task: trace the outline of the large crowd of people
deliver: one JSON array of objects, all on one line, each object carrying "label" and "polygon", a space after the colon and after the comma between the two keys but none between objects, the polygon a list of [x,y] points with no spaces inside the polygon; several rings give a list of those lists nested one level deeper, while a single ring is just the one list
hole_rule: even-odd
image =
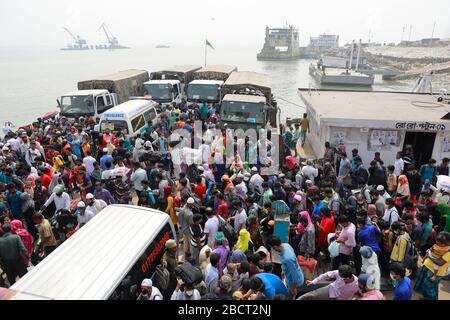
[{"label": "large crowd of people", "polygon": [[[227,135],[228,130],[222,130],[222,135],[205,135],[200,146],[194,149],[191,139],[182,138],[174,142],[170,135],[176,128],[194,132],[194,121],[201,121],[204,130],[219,129],[219,117],[214,106],[182,104],[162,107],[156,127],[149,123],[141,133],[131,137],[121,128],[97,132],[93,118],[68,119],[56,116],[38,121],[18,129],[11,123],[4,124],[0,158],[0,212],[1,218],[0,257],[3,286],[10,286],[110,204],[129,204],[158,209],[170,215],[177,232],[177,239],[168,240],[157,273],[141,282],[135,298],[142,300],[192,300],[209,299],[232,300],[278,300],[287,299],[310,300],[330,299],[345,300],[382,300],[390,290],[394,300],[411,300],[414,290],[425,299],[437,300],[441,281],[446,278],[450,259],[450,191],[436,188],[438,175],[449,176],[449,159],[443,159],[439,166],[434,159],[423,165],[415,161],[413,147],[408,147],[393,159],[383,159],[383,153],[376,152],[367,170],[356,148],[348,155],[344,144],[336,145],[325,142],[326,152],[321,159],[303,159],[296,153],[299,146],[304,145],[309,128],[307,116],[296,127],[284,129],[284,148],[293,152],[284,158],[278,171],[264,171],[263,159],[257,156],[255,163],[250,163],[251,153],[266,147],[269,155],[277,151],[268,138],[260,136],[257,145]],[[190,163],[179,156],[176,166],[173,160],[180,145],[200,153],[200,162]],[[226,155],[230,148],[234,153],[233,162],[227,163]],[[240,145],[246,145],[244,156],[236,151]]]}]

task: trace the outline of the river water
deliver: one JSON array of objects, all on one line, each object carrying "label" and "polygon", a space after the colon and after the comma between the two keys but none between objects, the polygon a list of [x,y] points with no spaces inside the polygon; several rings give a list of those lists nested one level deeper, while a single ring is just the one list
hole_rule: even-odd
[{"label": "river water", "polygon": [[[17,125],[22,125],[33,121],[47,112],[56,110],[56,98],[75,89],[78,81],[131,68],[146,70],[150,72],[155,71],[178,64],[204,64],[204,48],[200,46],[164,49],[158,49],[151,47],[137,47],[129,49],[110,51],[106,50],[72,51],[61,51],[56,48],[0,48],[0,125],[7,121],[12,121]],[[286,61],[257,61],[256,58],[259,48],[238,47],[225,49],[208,50],[208,64],[227,64],[236,65],[240,71],[254,71],[268,74],[271,78],[274,94],[282,111],[282,119],[289,117],[300,117],[304,109],[297,93],[297,88],[301,87],[305,88],[317,86],[309,76],[308,69],[311,60]],[[411,85],[403,83],[387,83],[377,78],[372,90],[411,91]]]}]

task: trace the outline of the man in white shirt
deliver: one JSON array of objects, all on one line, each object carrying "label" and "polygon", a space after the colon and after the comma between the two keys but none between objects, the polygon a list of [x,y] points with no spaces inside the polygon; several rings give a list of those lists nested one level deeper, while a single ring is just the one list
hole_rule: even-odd
[{"label": "man in white shirt", "polygon": [[241,207],[241,205],[240,201],[236,200],[234,201],[233,202],[233,206],[236,213],[234,217],[232,217],[228,219],[234,221],[234,230],[236,235],[239,235],[240,230],[246,228],[246,223],[247,217],[246,210]]},{"label": "man in white shirt", "polygon": [[220,225],[219,220],[215,213],[213,212],[212,208],[207,208],[206,210],[206,214],[208,218],[208,219],[205,224],[204,233],[207,237],[208,238],[207,245],[212,248],[214,247],[214,242],[217,231],[218,232]]},{"label": "man in white shirt", "polygon": [[97,214],[106,207],[107,207],[107,203],[103,200],[99,199],[95,199],[94,195],[90,193],[89,192],[86,196],[86,200],[87,210],[89,210],[95,215]]},{"label": "man in white shirt", "polygon": [[87,223],[95,216],[93,212],[86,208],[86,204],[82,201],[79,201],[77,205],[77,212],[76,212],[78,224],[76,228],[78,229],[82,227]]},{"label": "man in white shirt", "polygon": [[94,170],[94,164],[96,161],[97,160],[93,157],[91,155],[90,151],[87,151],[86,153],[86,157],[84,157],[83,162],[84,166],[85,164],[86,172],[90,175]]},{"label": "man in white shirt", "polygon": [[250,170],[252,171],[252,175],[250,179],[249,185],[251,186],[257,191],[261,194],[264,192],[262,185],[264,181],[264,180],[258,172],[258,168],[254,167]]},{"label": "man in white shirt", "polygon": [[313,166],[313,162],[310,160],[308,160],[305,167],[302,168],[302,172],[308,180],[315,181],[315,179],[318,175],[318,169]]},{"label": "man in white shirt", "polygon": [[379,192],[380,197],[384,198],[384,200],[389,199],[387,198],[391,198],[391,197],[385,190],[384,186],[380,185],[377,187],[377,191]]},{"label": "man in white shirt", "polygon": [[386,200],[386,204],[388,207],[385,211],[385,212],[382,218],[385,221],[390,223],[390,225],[399,220],[400,217],[399,216],[397,209],[394,204],[394,200],[391,198],[387,199]]},{"label": "man in white shirt", "polygon": [[162,300],[163,298],[162,294],[158,288],[153,286],[153,283],[151,279],[144,279],[141,284],[141,292],[137,299],[138,300]]},{"label": "man in white shirt", "polygon": [[396,159],[394,165],[394,174],[398,177],[403,174],[404,168],[404,159],[403,161],[401,152],[398,152],[396,156]]},{"label": "man in white shirt", "polygon": [[199,146],[199,150],[201,154],[202,159],[202,163],[204,164],[209,162],[209,159],[211,154],[211,150],[210,145],[206,144],[204,140],[203,143]]},{"label": "man in white shirt", "polygon": [[57,185],[53,190],[53,192],[46,202],[45,203],[43,207],[40,211],[44,211],[52,202],[54,202],[56,210],[57,211],[62,210],[66,210],[70,211],[70,203],[71,199],[68,193],[64,192],[64,185]]}]

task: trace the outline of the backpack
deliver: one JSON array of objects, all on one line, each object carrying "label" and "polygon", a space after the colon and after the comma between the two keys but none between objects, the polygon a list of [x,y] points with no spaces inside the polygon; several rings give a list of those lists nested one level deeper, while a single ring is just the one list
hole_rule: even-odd
[{"label": "backpack", "polygon": [[418,257],[418,253],[417,249],[414,244],[413,240],[410,237],[407,242],[407,245],[403,262],[404,267],[410,270],[412,270],[414,265],[415,263],[416,265]]},{"label": "backpack", "polygon": [[160,264],[156,266],[155,272],[153,276],[153,282],[154,280],[156,286],[160,289],[165,290],[167,289],[170,283],[170,274],[168,270],[161,264]]},{"label": "backpack", "polygon": [[227,222],[226,221],[226,220],[219,216],[217,216],[219,220],[219,231],[223,232],[226,238],[230,241],[234,241],[234,229],[232,225]]},{"label": "backpack", "polygon": [[186,262],[181,265],[175,268],[175,272],[177,276],[181,278],[185,284],[196,285],[200,283],[203,279],[203,275],[201,270],[190,263]]}]

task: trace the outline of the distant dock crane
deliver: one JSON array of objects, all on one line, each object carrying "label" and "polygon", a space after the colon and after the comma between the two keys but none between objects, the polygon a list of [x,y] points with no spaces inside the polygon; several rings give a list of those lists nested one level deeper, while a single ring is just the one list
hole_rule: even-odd
[{"label": "distant dock crane", "polygon": [[126,49],[129,47],[121,46],[118,41],[118,40],[110,31],[107,27],[105,23],[102,23],[99,29],[103,29],[104,32],[107,38],[109,45],[107,46],[97,46],[97,49]]},{"label": "distant dock crane", "polygon": [[74,45],[69,45],[65,48],[60,49],[62,50],[88,50],[89,48],[85,39],[82,38],[78,35],[75,36],[68,28],[64,27],[63,28],[71,37],[75,42]]}]

